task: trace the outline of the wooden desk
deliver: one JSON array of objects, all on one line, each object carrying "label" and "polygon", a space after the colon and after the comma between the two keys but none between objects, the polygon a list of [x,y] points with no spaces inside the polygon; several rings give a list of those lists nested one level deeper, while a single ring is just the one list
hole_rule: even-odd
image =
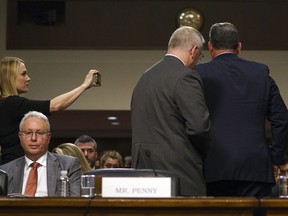
[{"label": "wooden desk", "polygon": [[133,199],[129,198],[125,199],[107,198],[95,198],[91,199],[85,198],[26,198],[4,197],[0,197],[0,216],[27,216],[46,216],[51,215],[56,216],[91,216],[95,215],[99,216],[136,216],[174,216],[182,215],[213,216],[252,216],[254,208],[259,206],[259,202],[254,198],[231,198],[227,197],[223,198],[165,198],[154,199],[156,198],[141,198]]},{"label": "wooden desk", "polygon": [[287,216],[288,214],[288,199],[280,198],[265,198],[261,200],[259,205],[263,208],[264,208],[266,212],[266,216]]}]

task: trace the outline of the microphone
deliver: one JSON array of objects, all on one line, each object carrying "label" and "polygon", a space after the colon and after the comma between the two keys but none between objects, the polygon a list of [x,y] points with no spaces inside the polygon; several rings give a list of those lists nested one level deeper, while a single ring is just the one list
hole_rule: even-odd
[{"label": "microphone", "polygon": [[153,165],[152,166],[151,155],[151,151],[147,149],[145,151],[145,155],[147,156],[149,163],[153,171],[155,177],[158,177],[157,173]]}]

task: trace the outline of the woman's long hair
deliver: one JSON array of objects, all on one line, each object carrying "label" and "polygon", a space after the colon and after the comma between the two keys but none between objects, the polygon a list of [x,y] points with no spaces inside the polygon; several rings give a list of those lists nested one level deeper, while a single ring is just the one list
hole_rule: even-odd
[{"label": "woman's long hair", "polygon": [[2,59],[0,63],[0,99],[6,98],[6,97],[14,95],[18,95],[18,91],[17,90],[15,81],[18,74],[20,63],[24,63],[25,62],[21,59],[16,57],[6,57]]},{"label": "woman's long hair", "polygon": [[82,151],[79,147],[72,143],[65,143],[61,144],[52,150],[53,153],[56,153],[62,155],[67,155],[71,156],[76,157],[78,158],[81,164],[81,170],[82,174],[91,170],[91,168]]}]

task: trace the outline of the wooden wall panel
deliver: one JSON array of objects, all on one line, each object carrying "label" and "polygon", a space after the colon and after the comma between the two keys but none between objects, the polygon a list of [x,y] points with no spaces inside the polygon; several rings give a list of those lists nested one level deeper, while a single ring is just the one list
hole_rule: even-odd
[{"label": "wooden wall panel", "polygon": [[[19,4],[32,1],[18,0],[9,0],[7,3],[7,49],[166,49],[167,43],[171,34],[177,27],[177,16],[183,9],[191,7],[198,9],[204,16],[204,25],[200,31],[207,40],[209,28],[213,23],[217,22],[228,21],[234,23],[240,32],[240,37],[245,50],[284,50],[288,49],[288,44],[286,41],[288,29],[287,19],[288,17],[288,1],[284,0],[255,0],[251,1],[245,0],[147,0],[60,0],[55,2],[64,2],[65,6],[64,16],[58,13],[57,18],[60,22],[49,25],[30,20],[30,23],[21,21],[19,14]],[[48,3],[53,1],[34,0],[35,3],[44,2]]]}]

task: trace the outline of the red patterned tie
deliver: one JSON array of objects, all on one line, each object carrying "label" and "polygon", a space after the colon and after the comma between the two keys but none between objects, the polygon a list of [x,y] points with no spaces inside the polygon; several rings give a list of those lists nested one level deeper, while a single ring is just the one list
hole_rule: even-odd
[{"label": "red patterned tie", "polygon": [[32,196],[34,197],[36,192],[37,186],[38,174],[37,170],[40,164],[36,162],[34,162],[30,165],[31,167],[27,181],[26,187],[25,190],[25,195]]}]

